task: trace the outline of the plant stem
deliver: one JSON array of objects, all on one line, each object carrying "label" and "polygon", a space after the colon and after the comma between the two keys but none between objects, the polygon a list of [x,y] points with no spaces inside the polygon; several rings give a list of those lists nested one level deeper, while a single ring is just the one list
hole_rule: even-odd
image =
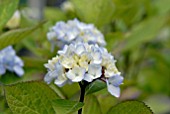
[{"label": "plant stem", "polygon": [[[84,102],[85,90],[85,89],[88,84],[88,83],[84,81],[84,83],[79,82],[79,85],[81,89],[81,92],[79,102],[83,102],[82,103]],[[78,114],[82,114],[82,108],[78,110]]]}]

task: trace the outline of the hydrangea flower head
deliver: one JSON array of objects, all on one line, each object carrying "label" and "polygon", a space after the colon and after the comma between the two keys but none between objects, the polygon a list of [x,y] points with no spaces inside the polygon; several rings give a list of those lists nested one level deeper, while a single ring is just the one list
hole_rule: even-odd
[{"label": "hydrangea flower head", "polygon": [[8,70],[12,72],[15,72],[18,76],[22,76],[24,74],[23,65],[24,65],[22,60],[16,55],[15,50],[11,47],[13,46],[9,46],[1,50],[0,51],[0,75],[2,75],[6,73],[6,70]]},{"label": "hydrangea flower head", "polygon": [[48,70],[48,72],[45,77],[44,80],[48,83],[49,83],[54,80],[54,83],[59,86],[62,86],[67,83],[74,82],[80,82],[84,80],[84,81],[91,82],[97,79],[105,78],[103,79],[105,79],[107,83],[108,91],[113,95],[117,97],[119,97],[120,93],[119,85],[123,82],[123,78],[120,74],[115,65],[115,61],[113,56],[109,53],[108,53],[106,49],[102,47],[100,47],[96,44],[91,44],[80,42],[76,42],[78,43],[73,43],[64,47],[63,50],[58,51],[58,55],[50,60],[48,62],[45,66]]},{"label": "hydrangea flower head", "polygon": [[106,44],[103,34],[92,24],[86,24],[76,19],[72,20],[70,20],[65,23],[66,22],[61,21],[56,23],[56,25],[49,29],[51,30],[47,33],[47,37],[49,41],[52,45],[52,48],[54,48],[54,46],[59,45],[57,46],[62,47],[66,44],[69,44],[73,42],[73,41],[80,40],[91,44],[96,43],[101,46],[105,46]]}]

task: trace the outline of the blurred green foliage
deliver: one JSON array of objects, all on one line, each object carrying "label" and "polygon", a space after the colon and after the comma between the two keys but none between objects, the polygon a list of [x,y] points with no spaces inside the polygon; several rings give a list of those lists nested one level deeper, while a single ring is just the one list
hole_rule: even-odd
[{"label": "blurred green foliage", "polygon": [[1,13],[0,18],[1,22],[0,23],[0,32],[1,30],[11,17],[17,8],[18,2],[20,0],[14,0],[16,1],[12,2],[9,0],[0,0],[0,15]]},{"label": "blurred green foliage", "polygon": [[[8,73],[0,77],[0,82],[4,84],[12,84],[18,82],[34,80],[43,80],[46,70],[42,65],[47,62],[47,60],[56,55],[57,48],[54,52],[50,52],[50,44],[47,40],[46,35],[50,27],[54,25],[58,21],[64,21],[75,18],[88,23],[94,23],[103,33],[107,42],[107,48],[116,58],[118,67],[125,79],[124,83],[121,87],[122,94],[119,100],[111,96],[103,85],[94,84],[98,85],[90,89],[88,88],[89,93],[85,99],[85,106],[83,114],[88,114],[92,113],[105,114],[115,105],[121,101],[134,99],[143,101],[150,106],[153,111],[158,114],[166,114],[170,113],[170,69],[170,7],[170,0],[89,0],[70,0],[74,9],[75,10],[63,10],[60,8],[45,7],[45,19],[47,22],[40,27],[35,29],[30,33],[25,35],[20,39],[21,35],[16,38],[15,43],[11,43],[11,40],[2,40],[7,38],[4,36],[19,30],[22,33],[23,28],[31,28],[36,26],[37,22],[22,14],[22,18],[19,27],[13,30],[5,31],[2,29],[14,12],[17,7],[17,3],[10,2],[10,6],[0,0],[0,42],[6,42],[7,45],[13,44],[19,55],[21,55],[25,64],[25,74],[21,79],[12,73]],[[62,98],[73,100],[77,100],[80,88],[77,83],[71,85],[67,85],[61,88],[51,85],[49,86]],[[8,107],[4,98],[3,90],[1,91],[0,102],[0,113],[4,113],[9,111]],[[5,15],[1,15],[4,9],[8,11]],[[159,100],[160,97],[154,97],[156,96],[161,96],[162,101]],[[3,48],[5,44],[0,44]],[[24,10],[24,8],[20,8],[20,10]],[[164,107],[160,109],[159,107]]]}]

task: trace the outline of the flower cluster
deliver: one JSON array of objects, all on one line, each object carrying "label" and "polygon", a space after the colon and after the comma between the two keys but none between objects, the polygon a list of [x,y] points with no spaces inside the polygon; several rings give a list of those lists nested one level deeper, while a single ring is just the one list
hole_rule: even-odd
[{"label": "flower cluster", "polygon": [[103,34],[92,24],[87,24],[83,23],[76,19],[72,20],[70,20],[67,22],[66,23],[62,21],[56,23],[56,25],[49,29],[51,30],[47,33],[47,37],[52,46],[52,50],[56,44],[57,45],[60,47],[62,47],[66,44],[69,44],[77,40],[83,41],[88,43],[91,44],[96,44],[96,43],[101,46],[105,46],[106,44]]},{"label": "flower cluster", "polygon": [[45,77],[44,80],[48,83],[49,83],[54,80],[54,83],[59,86],[62,86],[67,83],[74,82],[79,82],[84,80],[88,82],[92,82],[96,79],[105,79],[107,83],[108,91],[113,95],[117,97],[119,97],[120,93],[119,85],[123,82],[123,78],[120,74],[115,65],[115,61],[113,56],[109,53],[108,53],[106,49],[102,47],[100,47],[96,44],[91,44],[80,42],[75,42],[67,46],[66,44],[63,49],[63,50],[58,51],[59,56],[57,56],[48,61],[48,63],[44,65],[48,70],[48,72]]},{"label": "flower cluster", "polygon": [[0,75],[2,75],[6,73],[6,70],[8,70],[12,72],[15,72],[18,76],[22,76],[24,74],[24,70],[22,69],[23,65],[24,65],[22,60],[16,55],[15,50],[11,47],[13,46],[9,46],[7,47],[2,50],[0,50]]}]

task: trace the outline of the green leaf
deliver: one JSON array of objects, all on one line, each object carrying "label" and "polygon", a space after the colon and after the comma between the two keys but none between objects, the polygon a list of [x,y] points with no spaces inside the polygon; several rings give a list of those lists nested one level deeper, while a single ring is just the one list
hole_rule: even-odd
[{"label": "green leaf", "polygon": [[[57,21],[66,20],[66,15],[63,13],[65,12],[63,12],[58,8],[46,7],[45,10],[45,18],[50,21],[57,22]],[[55,15],[54,16],[54,14],[55,14]]]},{"label": "green leaf", "polygon": [[55,92],[55,94],[56,92],[58,96],[62,99],[66,99],[66,98],[65,94],[61,91],[61,87],[56,86],[54,83],[50,83],[49,87],[50,85],[50,89],[51,87]]},{"label": "green leaf", "polygon": [[5,97],[0,95],[0,114],[11,114],[12,113],[9,108],[6,102]]},{"label": "green leaf", "polygon": [[125,36],[125,38],[119,45],[118,47],[117,45],[115,50],[117,51],[121,50],[122,51],[126,51],[131,49],[135,49],[136,46],[138,46],[143,43],[151,40],[154,39],[159,32],[159,31],[167,21],[167,20],[166,16],[158,16],[156,17],[150,18],[142,22],[133,28],[131,33]]},{"label": "green leaf", "polygon": [[150,96],[144,101],[151,107],[151,108],[154,112],[156,114],[168,114],[169,111],[170,113],[170,100],[169,96],[158,94]]},{"label": "green leaf", "polygon": [[0,82],[4,84],[14,83],[22,80],[22,77],[19,77],[14,73],[7,71],[5,74],[0,77]]},{"label": "green leaf", "polygon": [[91,95],[89,95],[85,97],[85,104],[83,108],[83,114],[102,114],[100,106],[98,101],[96,97],[97,96]]},{"label": "green leaf", "polygon": [[44,22],[39,23],[38,25],[31,27],[22,29],[12,30],[1,35],[0,38],[0,45],[1,43],[0,48],[0,49],[4,48],[9,45],[11,45],[17,43],[28,36],[30,34],[36,30],[43,25]]},{"label": "green leaf", "polygon": [[[110,0],[90,0],[92,1],[86,0],[72,0],[74,7],[75,5],[75,10],[79,18],[84,21],[89,23],[93,23],[98,26],[99,26],[99,27],[109,23],[111,21],[114,10],[114,5],[112,1]],[[109,10],[109,14],[108,12]]]},{"label": "green leaf", "polygon": [[121,99],[117,99],[117,98],[112,96],[108,91],[107,88],[104,89],[95,93],[95,95],[97,98],[101,108],[102,114],[107,114],[107,113],[111,107],[115,106],[120,100]]},{"label": "green leaf", "polygon": [[115,24],[119,26],[118,28],[124,30],[126,30],[126,27],[130,26],[135,23],[140,21],[143,17],[143,16],[145,13],[144,6],[145,8],[144,4],[148,4],[147,2],[149,1],[145,0],[142,0],[138,1],[134,0],[112,0],[114,4],[115,8],[115,11],[113,15],[113,20],[115,20]]},{"label": "green leaf", "polygon": [[14,84],[14,83],[23,82],[30,81],[35,80],[33,81],[37,80],[38,81],[43,80],[44,76],[41,74],[44,74],[44,72],[40,70],[36,71],[38,70],[34,67],[30,68],[29,67],[25,68],[24,66],[24,72],[25,72],[23,76],[21,77],[17,76],[17,74],[13,72],[7,71],[4,75],[0,76],[0,82],[5,85]]},{"label": "green leaf", "polygon": [[169,12],[170,10],[169,3],[170,5],[170,0],[156,0],[154,4],[156,7],[157,12],[160,14],[165,14]]},{"label": "green leaf", "polygon": [[11,112],[8,106],[4,96],[3,86],[0,84],[0,114],[11,114]]},{"label": "green leaf", "polygon": [[75,95],[80,89],[79,85],[77,84],[79,83],[73,83],[71,84],[67,84],[61,88],[61,90],[67,98],[70,98],[74,96],[72,95]]},{"label": "green leaf", "polygon": [[109,50],[107,51],[112,51],[113,50],[113,46],[117,43],[118,43],[119,40],[123,38],[123,34],[120,32],[112,32],[114,33],[109,33],[105,35],[105,39],[107,43],[106,48]]},{"label": "green leaf", "polygon": [[67,100],[61,99],[56,99],[58,100],[54,100],[53,103],[53,107],[56,113],[57,114],[70,114],[74,112],[83,107],[84,104],[80,102]]},{"label": "green leaf", "polygon": [[[169,72],[170,64],[170,60],[169,53],[166,52],[170,52],[170,48],[156,47],[154,46],[159,46],[162,42],[162,44],[166,44],[164,42],[166,42],[170,39],[168,39],[163,42],[160,41],[161,40],[155,41],[158,43],[154,44],[149,43],[151,44],[150,45],[145,54],[144,62],[142,62],[146,64],[143,64],[137,77],[137,83],[140,88],[143,92],[145,91],[148,95],[148,93],[152,94],[153,93],[160,93],[169,95],[170,91],[170,87],[169,89],[170,83],[169,84],[170,76],[170,70]],[[163,51],[163,50],[167,50],[168,51]],[[158,83],[159,81],[159,85]]]},{"label": "green leaf", "polygon": [[86,95],[99,91],[105,88],[106,88],[106,83],[103,82],[99,80],[97,80],[95,81],[86,87]]},{"label": "green leaf", "polygon": [[[41,58],[29,57],[22,57],[22,59],[24,62],[24,66],[27,68],[34,68],[39,70],[40,71],[44,70],[45,69],[44,64],[48,61],[46,60]],[[32,64],[33,63],[35,64]]]},{"label": "green leaf", "polygon": [[153,114],[153,113],[149,107],[142,102],[138,101],[127,101],[120,103],[113,107],[111,109],[107,114]]},{"label": "green leaf", "polygon": [[5,24],[6,24],[13,14],[17,8],[18,4],[18,1],[20,0],[0,0],[0,31],[2,29]]},{"label": "green leaf", "polygon": [[55,112],[52,106],[52,100],[57,99],[58,97],[55,92],[44,83],[42,82],[26,82],[24,83],[19,83],[12,85],[8,85],[4,87],[5,89],[5,93],[7,102],[11,110],[14,114],[55,114]]}]

